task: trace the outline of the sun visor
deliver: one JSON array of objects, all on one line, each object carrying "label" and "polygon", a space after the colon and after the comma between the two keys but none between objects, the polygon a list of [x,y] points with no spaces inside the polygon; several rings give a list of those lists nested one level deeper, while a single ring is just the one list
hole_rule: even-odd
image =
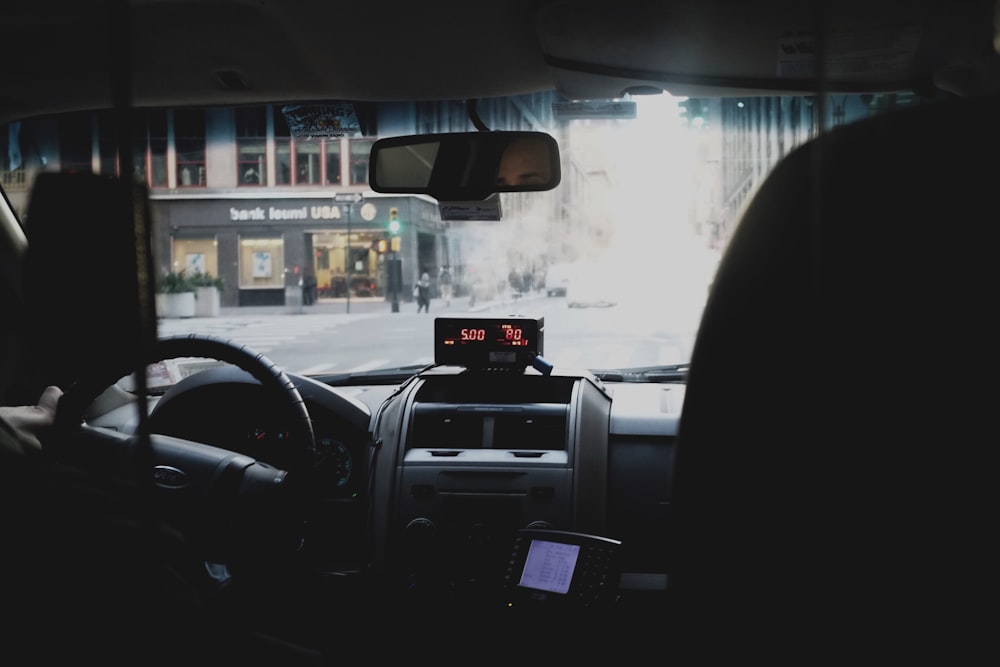
[{"label": "sun visor", "polygon": [[[925,32],[939,17],[931,9],[902,7],[887,24],[860,12],[858,4],[847,2],[834,6],[820,24],[811,3],[773,1],[756,3],[705,0],[677,3],[625,0],[617,4],[562,2],[541,8],[534,22],[540,43],[561,94],[570,99],[599,99],[662,90],[681,96],[729,96],[745,94],[814,94],[818,92],[869,92],[874,90],[911,89],[924,82],[916,74]],[[912,20],[899,20],[909,14]]]}]

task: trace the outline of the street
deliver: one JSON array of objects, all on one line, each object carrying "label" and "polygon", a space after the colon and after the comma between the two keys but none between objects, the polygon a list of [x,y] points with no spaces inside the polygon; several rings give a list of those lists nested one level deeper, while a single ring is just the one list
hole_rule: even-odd
[{"label": "street", "polygon": [[[159,336],[196,332],[229,339],[263,354],[286,371],[303,374],[354,372],[433,363],[433,322],[436,316],[470,314],[467,298],[455,298],[447,309],[441,299],[433,299],[429,313],[417,313],[414,303],[400,303],[399,312],[393,312],[388,301],[352,299],[348,314],[345,301],[322,301],[316,305],[289,309],[282,307],[226,308],[219,317],[171,319],[158,320]],[[544,357],[553,365],[578,368],[605,369],[680,363],[689,359],[692,333],[691,317],[671,322],[650,312],[650,303],[622,304],[608,308],[568,308],[564,297],[546,297],[543,292],[520,299],[479,303],[474,311],[480,314],[544,316]]]}]

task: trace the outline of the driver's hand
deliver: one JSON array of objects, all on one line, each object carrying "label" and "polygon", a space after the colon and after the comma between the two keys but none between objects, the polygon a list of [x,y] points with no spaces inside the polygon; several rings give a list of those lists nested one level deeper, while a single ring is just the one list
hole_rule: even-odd
[{"label": "driver's hand", "polygon": [[36,405],[30,406],[0,406],[0,450],[4,453],[35,454],[41,451],[44,437],[55,421],[57,405],[63,394],[62,389],[56,386],[48,386],[41,395]]}]

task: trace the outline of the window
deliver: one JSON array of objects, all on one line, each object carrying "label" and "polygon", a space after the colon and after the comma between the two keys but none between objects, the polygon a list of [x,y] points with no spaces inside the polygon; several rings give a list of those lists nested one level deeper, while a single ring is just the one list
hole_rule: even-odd
[{"label": "window", "polygon": [[236,132],[239,182],[240,186],[252,186],[267,185],[267,165],[266,154],[267,132],[267,107],[253,107],[251,108],[241,108],[236,110]]},{"label": "window", "polygon": [[341,156],[340,141],[336,137],[323,141],[326,148],[326,184],[341,184],[341,169],[340,164]]},{"label": "window", "polygon": [[[324,144],[320,139],[300,138],[293,138],[283,113],[278,109],[274,110],[274,137],[277,169],[275,181],[277,185],[320,185],[323,181],[322,171],[323,165]],[[339,178],[339,163],[334,172]],[[339,152],[335,161],[339,162]]]},{"label": "window", "polygon": [[195,273],[209,274],[214,277],[219,275],[218,269],[217,248],[216,238],[191,239],[177,238],[173,239],[173,271],[182,271],[189,276]]},{"label": "window", "polygon": [[205,173],[206,137],[204,113],[200,110],[175,110],[173,114],[176,157],[177,181],[177,187],[205,186]]},{"label": "window", "polygon": [[24,166],[24,157],[21,147],[21,135],[22,125],[19,121],[6,126],[0,126],[0,167],[0,185],[7,191],[26,191],[28,187]]},{"label": "window", "polygon": [[133,167],[137,177],[152,187],[164,187],[168,186],[167,171],[167,147],[168,141],[167,124],[167,112],[163,110],[155,110],[146,113],[136,120],[135,130],[137,134],[134,147],[136,152]]},{"label": "window", "polygon": [[239,254],[239,281],[241,289],[266,288],[283,287],[285,278],[284,273],[284,251],[283,238],[241,238]]},{"label": "window", "polygon": [[293,144],[290,131],[283,114],[279,109],[274,109],[273,115],[275,154],[276,163],[275,174],[275,185],[293,185]]},{"label": "window", "polygon": [[350,172],[352,184],[368,184],[369,156],[371,151],[371,147],[374,141],[370,139],[350,141]]},{"label": "window", "polygon": [[296,140],[295,144],[296,174],[296,184],[303,185],[320,184],[321,180],[321,143],[317,141],[303,140]]}]

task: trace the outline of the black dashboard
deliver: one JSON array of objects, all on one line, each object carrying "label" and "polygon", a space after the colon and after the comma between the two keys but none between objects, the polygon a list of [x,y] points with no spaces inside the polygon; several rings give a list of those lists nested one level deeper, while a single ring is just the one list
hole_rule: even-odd
[{"label": "black dashboard", "polygon": [[420,374],[379,408],[373,430],[380,449],[375,463],[373,505],[374,559],[407,595],[439,595],[457,602],[502,600],[510,594],[508,562],[520,530],[544,530],[606,538],[620,542],[616,599],[655,597],[666,590],[670,517],[670,484],[673,450],[684,393],[684,384],[603,383],[586,371],[539,372],[532,369],[509,371],[471,370],[460,367],[438,367]]},{"label": "black dashboard", "polygon": [[[665,597],[670,560],[672,464],[685,386],[683,381],[634,382],[602,380],[586,370],[554,369],[532,362],[532,355],[518,354],[514,365],[432,365],[398,383],[287,375],[303,399],[313,428],[314,443],[300,443],[289,437],[291,419],[252,375],[224,364],[186,377],[154,400],[149,419],[152,432],[222,447],[279,469],[294,470],[307,483],[309,503],[302,550],[313,567],[326,576],[373,582],[397,604],[432,601],[463,610],[474,604],[497,609],[518,600],[535,604],[587,603],[588,595],[616,608],[660,603]],[[579,559],[580,575],[561,575],[575,587],[551,590],[524,586],[521,572],[535,543]]]}]

